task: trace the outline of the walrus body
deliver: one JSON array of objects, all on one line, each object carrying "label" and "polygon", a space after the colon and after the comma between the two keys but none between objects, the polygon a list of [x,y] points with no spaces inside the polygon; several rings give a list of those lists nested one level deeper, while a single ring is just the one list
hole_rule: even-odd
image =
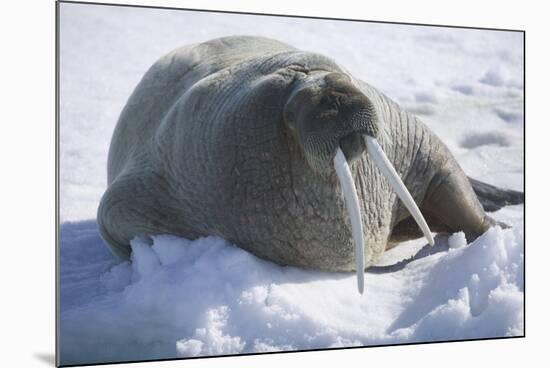
[{"label": "walrus body", "polygon": [[274,40],[250,37],[228,37],[177,49],[157,61],[145,75],[127,102],[114,132],[108,158],[108,187],[100,203],[98,221],[101,234],[115,254],[127,259],[131,253],[130,242],[134,237],[166,233],[190,238],[217,235],[260,257],[285,265],[332,270],[352,270],[354,266],[350,224],[336,175],[330,168],[332,149],[340,144],[350,164],[360,202],[365,246],[365,267],[371,265],[388,248],[400,241],[421,236],[408,213],[368,155],[363,155],[361,133],[375,136],[434,231],[464,231],[469,239],[477,237],[491,225],[467,177],[444,144],[421,122],[368,84],[355,79],[330,59],[321,55],[301,51]]}]

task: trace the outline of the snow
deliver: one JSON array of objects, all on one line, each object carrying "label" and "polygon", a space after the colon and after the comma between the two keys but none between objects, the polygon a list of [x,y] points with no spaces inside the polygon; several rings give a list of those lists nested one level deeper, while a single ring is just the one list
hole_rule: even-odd
[{"label": "snow", "polygon": [[450,248],[454,249],[459,248],[461,248],[467,245],[466,237],[463,231],[452,234],[448,239],[448,243]]},{"label": "snow", "polygon": [[297,47],[331,56],[357,77],[371,83],[408,110],[418,115],[449,147],[468,175],[501,187],[523,191],[523,37],[520,33],[303,19],[96,6],[63,3],[60,7],[60,215],[61,219],[60,264],[60,341],[62,364],[179,357],[318,348],[523,335],[524,263],[523,205],[505,207],[491,216],[512,226],[508,229],[493,228],[469,245],[461,233],[436,237],[435,247],[426,247],[423,239],[404,243],[386,253],[379,266],[369,269],[365,276],[365,294],[357,294],[355,273],[328,273],[280,266],[261,260],[220,238],[210,237],[192,241],[167,235],[155,236],[152,246],[137,238],[132,243],[132,262],[118,262],[100,240],[94,215],[106,184],[106,164],[109,141],[118,116],[129,95],[147,68],[160,56],[180,45],[232,34],[252,34],[276,38]]},{"label": "snow", "polygon": [[[86,251],[89,245],[101,243],[93,222],[63,224],[61,251],[62,299],[61,350],[63,361],[69,363],[235,354],[261,351],[296,350],[319,348],[521,335],[523,331],[523,232],[520,226],[505,230],[493,228],[468,246],[460,238],[461,247],[445,248],[446,239],[439,239],[436,253],[407,264],[403,269],[378,269],[365,273],[365,295],[357,294],[355,274],[351,273],[332,273],[281,267],[256,257],[219,238],[209,237],[192,241],[168,235],[154,236],[152,247],[137,239],[132,242],[133,261],[116,264],[107,249],[98,247],[96,259],[90,260]],[[88,281],[85,286],[78,282],[69,282],[77,275]],[[74,242],[75,234],[83,234],[79,242]],[[79,264],[68,265],[70,260],[80,259]],[[78,304],[70,302],[80,297]]]}]

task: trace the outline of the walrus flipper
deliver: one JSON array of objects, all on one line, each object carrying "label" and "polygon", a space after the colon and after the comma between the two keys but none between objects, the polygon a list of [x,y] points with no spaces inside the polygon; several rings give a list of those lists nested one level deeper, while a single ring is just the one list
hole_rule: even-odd
[{"label": "walrus flipper", "polygon": [[473,189],[483,207],[484,210],[488,212],[493,212],[498,210],[505,206],[520,204],[524,203],[524,193],[518,191],[503,189],[494,186],[469,177],[468,178]]}]

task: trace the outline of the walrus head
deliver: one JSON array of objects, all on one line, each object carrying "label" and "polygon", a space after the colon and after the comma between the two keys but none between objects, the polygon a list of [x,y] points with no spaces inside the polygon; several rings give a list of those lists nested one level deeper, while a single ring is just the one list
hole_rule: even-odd
[{"label": "walrus head", "polygon": [[343,73],[329,72],[313,72],[296,86],[285,106],[284,113],[285,123],[294,134],[310,167],[319,175],[324,176],[336,171],[344,196],[352,228],[352,234],[355,245],[355,257],[359,291],[363,293],[364,245],[360,208],[354,180],[348,165],[356,160],[366,152],[389,182],[391,186],[418,224],[429,243],[433,245],[434,241],[429,228],[424,218],[409,192],[379,144],[378,139],[381,124],[375,108],[369,98],[356,87],[349,76]]},{"label": "walrus head", "polygon": [[337,147],[340,147],[349,162],[356,161],[366,149],[364,136],[377,137],[380,129],[377,115],[371,102],[352,82],[348,75],[340,73],[313,72],[294,89],[285,107],[284,114],[285,121],[291,130],[295,132],[306,159],[313,170],[321,175],[327,175],[333,170],[332,159],[335,155]]}]

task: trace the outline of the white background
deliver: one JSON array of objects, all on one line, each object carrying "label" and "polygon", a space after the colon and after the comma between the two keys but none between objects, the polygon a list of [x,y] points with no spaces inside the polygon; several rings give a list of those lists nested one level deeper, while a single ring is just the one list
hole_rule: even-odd
[{"label": "white background", "polygon": [[[0,152],[2,173],[1,187],[2,199],[1,224],[3,249],[1,287],[3,299],[0,321],[3,365],[26,366],[52,365],[54,350],[54,291],[55,235],[54,164],[55,160],[54,107],[54,1],[37,1],[3,4],[0,35],[2,48],[0,69],[2,92],[2,112]],[[546,11],[527,6],[525,2],[511,4],[501,1],[462,1],[453,3],[432,1],[399,2],[387,0],[376,4],[361,4],[342,0],[328,4],[282,1],[263,3],[248,1],[181,1],[131,1],[136,3],[195,8],[408,22],[523,29],[527,31],[526,125],[527,219],[526,244],[526,300],[526,339],[439,344],[256,356],[144,364],[139,366],[193,367],[261,364],[269,366],[315,364],[319,366],[332,366],[349,362],[368,365],[381,364],[392,366],[402,363],[415,367],[481,365],[516,366],[538,358],[542,360],[548,332],[547,272],[550,255],[544,240],[547,218],[543,209],[548,203],[543,194],[547,149],[547,119],[542,108],[547,107],[548,59]]]}]

